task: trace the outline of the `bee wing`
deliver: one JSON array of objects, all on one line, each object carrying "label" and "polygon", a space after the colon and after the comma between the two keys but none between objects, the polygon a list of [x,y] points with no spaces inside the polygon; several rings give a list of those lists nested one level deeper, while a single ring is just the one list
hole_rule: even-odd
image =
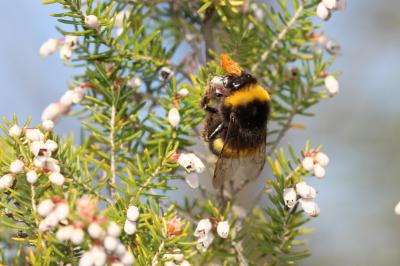
[{"label": "bee wing", "polygon": [[[229,140],[230,134],[231,120],[228,125],[227,133],[224,141],[224,145],[218,158],[214,172],[213,180],[213,184],[214,188],[218,188],[222,186],[226,181],[231,180],[243,182],[246,180],[252,180],[257,178],[261,172],[263,168],[265,163],[266,153],[266,137],[265,135],[264,140],[256,150],[255,152],[248,156],[242,157],[239,156],[235,157],[223,157],[222,154],[224,154],[225,145]],[[238,156],[240,153],[240,149],[237,152]]]}]

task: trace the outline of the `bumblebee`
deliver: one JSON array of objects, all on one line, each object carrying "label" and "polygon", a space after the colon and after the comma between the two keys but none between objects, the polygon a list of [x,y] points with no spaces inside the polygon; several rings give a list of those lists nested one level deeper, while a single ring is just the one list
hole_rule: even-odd
[{"label": "bumblebee", "polygon": [[203,134],[205,141],[209,143],[209,148],[218,158],[213,177],[213,186],[217,188],[222,186],[227,180],[235,180],[239,178],[243,180],[251,180],[257,178],[264,167],[265,161],[265,157],[267,130],[267,124],[270,113],[270,97],[267,91],[263,87],[258,84],[256,79],[250,74],[242,70],[237,62],[233,61],[226,53],[221,56],[221,64],[227,75],[223,77],[214,77],[206,89],[201,104],[207,112]]}]

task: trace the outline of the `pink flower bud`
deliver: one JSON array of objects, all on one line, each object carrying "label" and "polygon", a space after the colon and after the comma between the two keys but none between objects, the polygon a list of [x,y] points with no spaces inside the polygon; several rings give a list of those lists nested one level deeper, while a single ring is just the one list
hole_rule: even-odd
[{"label": "pink flower bud", "polygon": [[139,216],[139,211],[138,207],[134,206],[129,206],[129,208],[127,210],[127,219],[133,222],[136,222]]},{"label": "pink flower bud", "polygon": [[104,246],[106,250],[111,252],[115,250],[118,244],[118,240],[114,237],[110,236],[106,236],[104,240]]},{"label": "pink flower bud", "polygon": [[55,213],[57,217],[60,221],[67,218],[69,214],[69,207],[67,203],[62,202],[57,204],[55,209],[54,212]]},{"label": "pink flower bud", "polygon": [[137,229],[136,223],[129,220],[126,220],[124,226],[124,232],[128,235],[132,235],[136,233]]},{"label": "pink flower bud", "polygon": [[14,176],[10,174],[8,174],[4,175],[4,176],[0,178],[0,190],[3,190],[11,187],[14,181]]},{"label": "pink flower bud", "polygon": [[107,230],[107,234],[113,237],[119,237],[121,232],[121,230],[119,226],[114,222],[113,221],[109,223]]},{"label": "pink flower bud", "polygon": [[72,232],[70,238],[71,242],[75,245],[79,245],[83,242],[84,238],[84,231],[80,228],[75,228]]},{"label": "pink flower bud", "polygon": [[94,239],[99,239],[103,237],[105,233],[101,226],[96,222],[91,222],[88,228],[88,232],[90,236]]},{"label": "pink flower bud", "polygon": [[314,167],[314,175],[318,178],[323,178],[325,176],[326,172],[324,168],[319,164],[315,164]]},{"label": "pink flower bud", "polygon": [[305,157],[302,161],[302,166],[305,170],[310,171],[313,169],[314,165],[314,161],[312,157]]},{"label": "pink flower bud", "polygon": [[45,199],[47,200],[43,200],[38,206],[38,208],[37,210],[39,215],[43,217],[45,217],[50,214],[50,213],[53,209],[55,206],[55,205],[51,199]]}]

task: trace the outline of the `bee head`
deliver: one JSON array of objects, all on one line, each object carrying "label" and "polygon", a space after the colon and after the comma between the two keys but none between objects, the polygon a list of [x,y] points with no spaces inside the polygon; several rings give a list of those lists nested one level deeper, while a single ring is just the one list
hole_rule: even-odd
[{"label": "bee head", "polygon": [[243,72],[241,76],[235,77],[237,76],[228,76],[228,80],[226,86],[227,89],[231,91],[233,91],[238,90],[247,85],[257,83],[257,81],[251,74],[244,72]]}]

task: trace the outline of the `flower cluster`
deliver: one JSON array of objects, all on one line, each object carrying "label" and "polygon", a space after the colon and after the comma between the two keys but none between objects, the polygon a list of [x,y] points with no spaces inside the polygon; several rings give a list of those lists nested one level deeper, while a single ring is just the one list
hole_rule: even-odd
[{"label": "flower cluster", "polygon": [[193,153],[176,153],[173,158],[175,160],[179,163],[178,164],[186,170],[188,174],[186,175],[185,179],[188,185],[192,188],[197,188],[199,185],[199,178],[198,174],[204,172],[205,168],[205,166],[201,160]]},{"label": "flower cluster", "polygon": [[137,229],[137,224],[136,224],[139,217],[139,211],[138,207],[134,206],[129,206],[126,213],[126,218],[127,218],[124,225],[124,230],[127,235],[132,235],[136,233]]},{"label": "flower cluster", "polygon": [[226,221],[219,221],[212,219],[203,219],[199,221],[193,236],[198,237],[197,246],[197,248],[203,252],[207,250],[207,249],[213,241],[214,239],[214,235],[211,231],[216,228],[217,232],[218,235],[222,238],[227,238],[229,234],[230,228],[229,223]]},{"label": "flower cluster", "polygon": [[80,259],[79,265],[84,266],[101,265],[105,265],[110,262],[120,265],[132,265],[134,262],[134,257],[121,242],[119,239],[121,233],[121,229],[116,223],[105,218],[97,214],[96,201],[92,200],[89,196],[85,195],[76,201],[76,213],[70,216],[70,210],[68,205],[65,200],[55,196],[50,199],[43,200],[38,206],[38,214],[45,218],[39,223],[39,230],[45,232],[57,229],[55,236],[58,241],[64,243],[69,242],[75,245],[82,245],[86,239],[89,243],[89,250],[85,251]]},{"label": "flower cluster", "polygon": [[[9,130],[9,135],[14,138],[23,138],[23,142],[28,146],[33,156],[32,163],[19,160],[13,161],[10,165],[10,174],[3,176],[0,180],[0,189],[4,189],[11,186],[14,180],[15,175],[25,173],[27,181],[31,184],[34,184],[42,174],[49,174],[48,177],[51,183],[59,186],[63,185],[65,178],[60,172],[60,167],[58,161],[51,156],[58,148],[58,144],[54,141],[50,139],[46,139],[45,134],[42,133],[40,129],[34,128],[28,128],[22,129],[17,125],[13,125]],[[47,129],[53,128],[48,126]]]},{"label": "flower cluster", "polygon": [[284,188],[284,199],[286,207],[292,208],[299,202],[304,212],[311,216],[311,217],[315,217],[319,215],[320,211],[319,207],[315,201],[316,194],[316,190],[312,187],[308,185],[304,182],[300,182],[295,185],[295,188]]},{"label": "flower cluster", "polygon": [[72,58],[73,50],[77,48],[79,42],[77,36],[72,36],[68,35],[64,37],[66,38],[54,39],[56,38],[51,38],[41,45],[39,52],[39,54],[43,56],[47,56],[51,55],[57,51],[58,49],[60,58],[64,61],[68,61]]},{"label": "flower cluster", "polygon": [[346,0],[322,0],[317,7],[316,13],[318,17],[319,17],[324,20],[328,20],[333,12],[339,10],[344,10],[346,6]]},{"label": "flower cluster", "polygon": [[[55,196],[50,199],[43,200],[38,206],[37,210],[38,214],[44,218],[39,224],[39,231],[44,232],[51,230],[55,228],[61,223],[67,223],[66,219],[70,212],[68,204],[60,197]],[[74,234],[74,238],[78,238],[80,237]],[[80,233],[76,233],[80,235]]]},{"label": "flower cluster", "polygon": [[304,158],[301,164],[303,168],[307,171],[313,171],[314,176],[319,177],[317,178],[322,178],[325,176],[326,172],[324,168],[325,167],[329,164],[329,157],[325,154],[316,150],[313,149],[304,155]]},{"label": "flower cluster", "polygon": [[49,121],[55,123],[60,119],[62,115],[68,113],[73,104],[79,104],[83,100],[84,96],[84,89],[90,87],[90,84],[85,83],[76,87],[72,90],[66,91],[62,97],[56,102],[52,103],[46,107],[42,114],[41,118],[44,126]]}]

